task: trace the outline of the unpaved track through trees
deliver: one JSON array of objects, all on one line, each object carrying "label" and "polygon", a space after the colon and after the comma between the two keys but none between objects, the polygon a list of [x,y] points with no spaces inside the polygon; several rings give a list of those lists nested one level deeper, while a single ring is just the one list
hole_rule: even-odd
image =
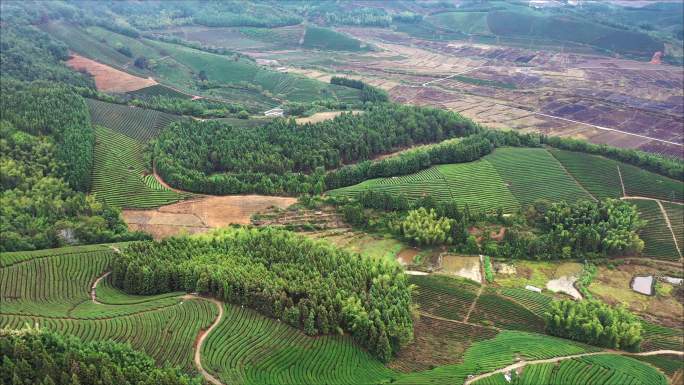
[{"label": "unpaved track through trees", "polygon": [[646,352],[636,353],[608,350],[609,351],[594,352],[558,357],[548,359],[529,361],[521,361],[503,368],[469,378],[465,381],[464,385],[469,385],[477,381],[500,373],[504,373],[521,368],[528,365],[550,363],[554,363],[565,360],[570,359],[588,356],[613,354],[617,355],[636,356],[646,356],[670,354],[683,356],[684,352],[672,350],[661,350]]}]

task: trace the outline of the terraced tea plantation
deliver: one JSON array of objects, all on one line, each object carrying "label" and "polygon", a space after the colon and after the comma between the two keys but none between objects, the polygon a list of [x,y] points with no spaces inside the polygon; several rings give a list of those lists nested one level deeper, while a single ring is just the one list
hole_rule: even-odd
[{"label": "terraced tea plantation", "polygon": [[109,304],[101,304],[91,301],[90,288],[93,282],[107,270],[114,250],[106,246],[91,247],[72,247],[38,252],[1,254],[0,275],[0,327],[20,328],[25,325],[38,325],[54,330],[75,335],[87,340],[98,340],[111,339],[121,342],[130,342],[134,348],[145,351],[161,363],[168,362],[188,370],[192,368],[193,344],[198,333],[215,319],[218,312],[216,306],[204,299],[180,299],[177,293],[149,297],[131,296],[111,287],[98,294],[98,299]]},{"label": "terraced tea plantation", "polygon": [[180,119],[179,116],[142,108],[104,102],[91,99],[86,99],[89,107],[93,124],[103,126],[127,136],[130,138],[143,143],[155,138],[164,127],[173,122]]},{"label": "terraced tea plantation", "polygon": [[[526,385],[549,384],[577,385],[592,384],[617,384],[632,385],[643,384],[666,385],[667,381],[656,369],[632,358],[613,355],[596,355],[564,360],[558,364],[552,363],[546,363],[527,366],[518,378],[516,384]],[[505,385],[511,383],[500,373],[493,376],[476,381],[474,385]]]},{"label": "terraced tea plantation", "polygon": [[658,202],[647,200],[634,200],[630,202],[636,205],[642,219],[648,221],[647,226],[641,231],[640,236],[644,241],[645,245],[643,255],[659,258],[675,260],[679,260],[680,256],[675,245],[673,236],[658,205]]},{"label": "terraced tea plantation", "polygon": [[[479,285],[470,281],[442,276],[412,276],[411,282],[419,285],[416,299],[422,312],[440,313],[444,319],[427,314],[421,317],[415,343],[406,347],[387,367],[355,344],[349,336],[337,335],[310,337],[278,320],[268,318],[252,310],[229,304],[224,305],[223,317],[207,337],[200,352],[203,367],[226,384],[334,384],[391,382],[403,384],[463,384],[468,376],[489,372],[513,363],[519,355],[528,361],[599,351],[595,347],[534,333],[506,330],[510,328],[521,328],[521,318],[527,318],[531,326],[536,316],[521,303],[537,309],[544,308],[547,297],[508,289],[505,294],[517,300],[512,301],[487,287],[478,298]],[[218,314],[217,305],[205,299],[185,296],[181,293],[166,293],[153,296],[129,295],[112,286],[106,273],[114,253],[126,248],[124,244],[64,248],[33,252],[7,253],[0,255],[0,327],[18,328],[28,323],[75,335],[87,340],[113,339],[147,352],[159,362],[168,362],[190,372],[195,370],[193,359],[197,336],[214,322]],[[664,384],[665,378],[648,364],[620,356],[604,355],[565,360],[554,370],[529,369],[523,373],[533,379],[558,378],[577,379],[578,383],[598,375],[632,384]],[[649,335],[662,335],[666,328],[652,327]],[[486,384],[499,379],[499,374],[481,380]],[[90,288],[100,276],[93,301]],[[470,321],[462,321],[474,302]]]},{"label": "terraced tea plantation", "polygon": [[619,162],[599,156],[556,149],[550,149],[549,151],[565,168],[569,173],[597,199],[622,197],[623,193],[618,172]]},{"label": "terraced tea plantation", "polygon": [[392,372],[371,356],[357,347],[348,336],[323,336],[315,338],[308,337],[301,332],[285,324],[263,316],[254,311],[233,305],[226,305],[224,319],[209,337],[202,351],[208,370],[217,375],[225,384],[335,384],[374,383],[393,376]]},{"label": "terraced tea plantation", "polygon": [[529,204],[538,199],[547,199],[553,201],[563,200],[574,202],[580,199],[591,199],[590,195],[569,175],[565,172],[558,162],[547,150],[538,148],[499,148],[492,154],[474,162],[435,166],[415,174],[399,177],[372,179],[359,184],[330,191],[331,195],[353,196],[364,190],[368,189],[406,195],[410,199],[415,199],[428,194],[442,201],[454,200],[461,205],[467,205],[472,209],[492,211],[501,208],[506,212],[513,212],[524,204]]},{"label": "terraced tea plantation", "polygon": [[129,208],[150,208],[172,203],[188,197],[190,194],[179,194],[162,186],[152,175],[147,174],[143,157],[144,145],[128,136],[104,127],[96,127],[95,158],[92,181],[92,192],[99,199],[114,207]]}]

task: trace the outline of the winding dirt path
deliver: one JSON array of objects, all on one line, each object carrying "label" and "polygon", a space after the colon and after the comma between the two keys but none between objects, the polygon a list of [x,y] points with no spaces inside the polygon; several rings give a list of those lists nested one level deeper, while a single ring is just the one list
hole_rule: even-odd
[{"label": "winding dirt path", "polygon": [[620,165],[616,166],[622,191],[622,195],[623,197],[627,197],[626,191],[622,176],[621,171],[619,166]]},{"label": "winding dirt path", "polygon": [[101,276],[96,279],[91,286],[90,295],[92,302],[96,304],[102,304],[97,300],[96,293],[96,288],[100,281],[102,280],[111,274],[111,272],[106,272]]},{"label": "winding dirt path", "polygon": [[204,369],[201,363],[201,352],[202,346],[206,338],[217,325],[222,321],[224,313],[223,304],[219,301],[215,299],[191,295],[187,295],[182,298],[197,298],[207,300],[215,304],[220,312],[210,327],[205,331],[200,331],[196,343],[194,355],[194,363],[198,370],[209,383],[216,385],[223,385],[220,381]]},{"label": "winding dirt path", "polygon": [[[222,320],[224,315],[224,310],[223,303],[215,299],[200,296],[192,294],[187,294],[179,297],[183,299],[197,299],[209,301],[215,304],[218,308],[219,314],[207,330],[200,330],[196,342],[194,354],[194,363],[198,370],[209,383],[216,385],[223,385],[220,381],[204,369],[201,363],[201,349],[206,338]],[[91,300],[96,304],[101,304],[96,298],[96,288],[99,282],[108,276],[112,272],[107,272],[96,279],[91,287]]]},{"label": "winding dirt path", "polygon": [[633,356],[647,356],[669,354],[684,356],[684,352],[672,350],[660,350],[647,352],[633,353],[619,351],[607,350],[609,351],[593,352],[566,356],[556,357],[548,359],[529,361],[521,361],[493,371],[468,378],[463,385],[469,385],[484,378],[486,378],[501,373],[505,373],[530,365],[548,363],[554,363],[565,360],[588,356],[611,354]]}]

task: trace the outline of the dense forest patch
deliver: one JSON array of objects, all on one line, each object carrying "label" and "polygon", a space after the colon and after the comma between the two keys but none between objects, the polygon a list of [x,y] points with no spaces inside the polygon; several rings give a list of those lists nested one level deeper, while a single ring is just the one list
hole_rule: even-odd
[{"label": "dense forest patch", "polygon": [[168,239],[161,242],[134,243],[113,261],[113,283],[128,293],[141,294],[154,294],[180,290],[208,293],[228,302],[247,305],[270,317],[281,319],[311,335],[332,333],[345,330],[383,361],[388,361],[395,352],[412,339],[411,299],[409,285],[398,264],[363,257],[336,249],[324,242],[317,242],[289,232],[270,228],[260,229],[237,228],[221,230],[207,235]]},{"label": "dense forest patch", "polygon": [[201,378],[187,376],[179,370],[168,366],[158,367],[148,355],[134,350],[128,345],[107,341],[85,342],[75,337],[44,330],[26,329],[14,330],[0,329],[0,354],[4,357],[3,368],[0,372],[0,381],[7,384],[17,384],[30,382],[34,384],[72,384],[93,385],[97,384],[176,385],[198,385],[202,383]]},{"label": "dense forest patch", "polygon": [[265,126],[247,130],[216,122],[183,122],[172,125],[161,134],[154,147],[157,170],[167,183],[184,190],[217,194],[223,194],[255,192],[268,194],[285,193],[324,192],[323,173],[347,163],[352,163],[415,144],[437,142],[447,138],[471,134],[478,129],[476,125],[456,114],[441,110],[388,104],[373,106],[362,114],[343,114],[331,120],[312,124],[297,125],[293,120],[278,120]]}]

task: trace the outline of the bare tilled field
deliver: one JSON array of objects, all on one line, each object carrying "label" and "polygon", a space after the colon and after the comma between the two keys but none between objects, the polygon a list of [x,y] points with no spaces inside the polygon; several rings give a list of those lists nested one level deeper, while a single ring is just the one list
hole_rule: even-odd
[{"label": "bare tilled field", "polygon": [[454,110],[485,125],[500,129],[513,129],[586,139],[593,142],[681,156],[684,131],[684,75],[678,67],[606,57],[455,42],[435,42],[416,39],[402,34],[379,29],[350,27],[342,30],[375,46],[381,51],[328,64],[326,68],[307,69],[293,68],[293,63],[288,63],[288,70],[323,81],[329,81],[330,76],[340,74],[365,81],[388,91],[393,101],[432,106]]},{"label": "bare tilled field", "polygon": [[215,228],[223,227],[233,224],[249,224],[252,215],[274,207],[285,208],[295,203],[297,198],[254,195],[236,195],[232,196],[209,196],[164,206],[151,210],[123,210],[123,216],[124,220],[132,230],[142,230],[152,234],[155,239],[181,234],[191,234],[205,232]]},{"label": "bare tilled field", "polygon": [[98,62],[75,54],[72,54],[70,59],[65,63],[70,67],[79,71],[85,71],[93,76],[98,91],[119,93],[133,91],[153,85],[158,83],[154,79],[135,76]]}]

